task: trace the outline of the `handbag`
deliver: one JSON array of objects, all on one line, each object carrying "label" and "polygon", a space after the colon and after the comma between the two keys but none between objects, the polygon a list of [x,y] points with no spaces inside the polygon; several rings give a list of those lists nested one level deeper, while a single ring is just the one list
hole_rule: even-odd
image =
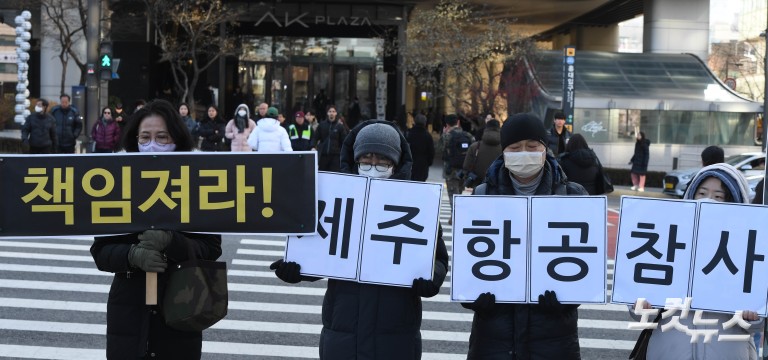
[{"label": "handbag", "polygon": [[221,262],[196,259],[191,246],[188,246],[188,260],[171,266],[166,272],[162,308],[165,321],[168,326],[177,330],[186,331],[201,331],[210,327],[226,316],[228,308],[228,293],[225,262]]},{"label": "handbag", "polygon": [[[595,154],[595,157],[598,169],[598,180],[597,178],[598,184],[599,194],[605,194],[612,193],[614,190],[610,177],[605,173],[602,165],[598,157]],[[591,152],[594,154],[594,151]]]},{"label": "handbag", "polygon": [[[647,353],[647,349],[652,333],[654,329],[644,329],[640,334],[637,340],[635,345],[630,354],[628,360],[646,360]],[[658,323],[662,315],[660,310],[658,314],[652,323]]]}]

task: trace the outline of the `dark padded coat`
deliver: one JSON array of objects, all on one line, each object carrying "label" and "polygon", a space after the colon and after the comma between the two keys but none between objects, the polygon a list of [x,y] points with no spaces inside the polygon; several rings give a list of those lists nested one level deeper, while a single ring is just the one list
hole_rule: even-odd
[{"label": "dark padded coat", "polygon": [[[580,360],[580,352],[577,323],[578,319],[577,305],[563,305],[563,312],[554,314],[545,312],[536,304],[500,304],[496,303],[489,313],[475,313],[470,337],[468,359],[499,360]],[[568,181],[553,157],[548,155],[541,182],[536,191],[535,195],[588,195],[582,186]],[[475,191],[480,192],[485,191],[485,195],[515,195],[508,170],[504,166],[503,157],[499,157],[489,168],[484,185],[478,186]],[[466,307],[471,308],[471,304],[461,304]]]},{"label": "dark padded coat", "polygon": [[429,174],[429,168],[432,164],[435,156],[434,141],[431,134],[424,126],[419,125],[415,125],[408,131],[406,136],[413,159],[412,174],[411,179],[417,181],[426,181]]},{"label": "dark padded coat", "polygon": [[82,120],[78,111],[75,107],[70,105],[67,109],[62,108],[59,104],[51,109],[50,114],[55,118],[58,144],[63,147],[74,146],[82,130],[83,124]]},{"label": "dark padded coat", "polygon": [[[139,242],[137,233],[111,236],[96,237],[90,251],[99,270],[115,273],[111,287],[107,304],[107,359],[138,359],[146,354],[153,359],[201,359],[202,332],[189,332],[179,331],[166,326],[161,312],[162,306],[162,290],[165,282],[164,273],[158,273],[158,306],[145,306],[145,295],[146,277],[143,271],[129,267],[128,254],[131,245]],[[189,245],[198,259],[215,260],[221,255],[221,235],[174,232],[173,239],[165,252],[169,265],[187,260]]]},{"label": "dark padded coat", "polygon": [[[394,360],[409,360],[421,358],[421,339],[420,332],[422,308],[421,301],[412,288],[385,286],[329,279],[323,303],[322,316],[323,326],[320,342],[320,358],[328,360]],[[343,144],[341,158],[341,171],[357,174],[357,169],[353,156],[353,145],[357,134],[361,128],[373,123],[384,123],[397,128],[393,122],[370,120],[361,123],[350,132]],[[438,235],[433,281],[436,286],[441,286],[446,276],[448,265],[448,256],[440,227]],[[408,144],[401,133],[401,158],[390,179],[410,180],[411,156]]]},{"label": "dark padded coat", "polygon": [[52,116],[47,114],[33,113],[28,116],[22,126],[22,142],[27,141],[30,146],[37,147],[46,147],[51,146],[52,151],[56,149],[57,145],[56,120]]},{"label": "dark padded coat", "polygon": [[630,161],[632,162],[631,172],[637,174],[646,175],[649,162],[649,152],[650,140],[646,139],[642,139],[640,140],[636,140],[634,151],[634,153]]},{"label": "dark padded coat", "polygon": [[598,195],[598,186],[602,181],[602,177],[599,171],[597,156],[591,149],[579,149],[572,152],[566,152],[560,155],[558,160],[569,181],[575,182],[583,186],[590,195]]}]

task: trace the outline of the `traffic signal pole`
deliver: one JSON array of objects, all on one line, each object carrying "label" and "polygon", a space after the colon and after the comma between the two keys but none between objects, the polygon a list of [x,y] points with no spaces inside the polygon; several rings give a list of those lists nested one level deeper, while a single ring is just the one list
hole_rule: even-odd
[{"label": "traffic signal pole", "polygon": [[[86,97],[86,110],[83,114],[83,124],[84,128],[80,135],[81,144],[85,149],[89,149],[90,137],[90,130],[100,114],[99,107],[99,70],[92,74],[87,74],[86,79],[87,92]],[[91,65],[94,69],[98,69],[99,62],[100,30],[101,6],[100,0],[88,0],[87,27],[87,64]]]}]

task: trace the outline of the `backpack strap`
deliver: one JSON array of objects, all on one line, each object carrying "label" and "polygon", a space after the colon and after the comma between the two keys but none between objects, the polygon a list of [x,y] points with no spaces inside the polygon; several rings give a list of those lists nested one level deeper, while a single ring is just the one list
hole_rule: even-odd
[{"label": "backpack strap", "polygon": [[482,183],[474,188],[473,195],[486,195],[487,188],[487,184],[486,183]]}]

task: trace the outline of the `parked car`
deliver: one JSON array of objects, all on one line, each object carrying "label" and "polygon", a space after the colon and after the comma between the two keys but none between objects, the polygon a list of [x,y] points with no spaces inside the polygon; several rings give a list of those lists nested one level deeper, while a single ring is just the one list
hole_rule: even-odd
[{"label": "parked car", "polygon": [[[754,186],[765,176],[765,168],[766,154],[761,152],[752,152],[729,156],[725,161],[727,163],[742,171],[747,178],[751,187],[750,197],[754,197]],[[691,168],[676,170],[669,173],[664,177],[663,184],[664,189],[663,193],[679,197],[683,196],[691,179],[702,167]]]}]

